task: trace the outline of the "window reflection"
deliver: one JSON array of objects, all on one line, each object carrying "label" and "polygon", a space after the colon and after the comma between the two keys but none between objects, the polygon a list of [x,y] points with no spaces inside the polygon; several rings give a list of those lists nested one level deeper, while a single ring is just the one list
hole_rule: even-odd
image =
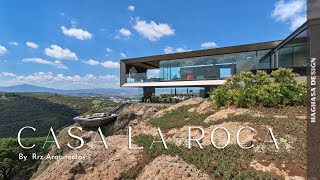
[{"label": "window reflection", "polygon": [[259,68],[259,59],[269,52],[271,50],[264,50],[260,51],[257,51],[219,55],[201,57],[170,60],[160,62],[160,78],[164,81],[194,80],[207,80],[224,79],[234,74],[239,74],[243,71],[248,71],[253,70]]},{"label": "window reflection", "polygon": [[307,53],[307,32],[306,30],[301,33],[291,40],[281,48],[278,51],[278,67],[282,67],[286,68],[291,67],[306,67],[306,65],[307,59],[306,61]]}]

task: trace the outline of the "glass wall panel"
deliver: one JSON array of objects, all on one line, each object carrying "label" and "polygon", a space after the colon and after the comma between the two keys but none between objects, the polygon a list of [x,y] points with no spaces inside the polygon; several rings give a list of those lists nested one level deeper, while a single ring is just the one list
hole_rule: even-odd
[{"label": "glass wall panel", "polygon": [[182,97],[186,98],[197,97],[204,97],[204,88],[202,87],[181,87],[177,88],[155,88],[155,92],[154,96],[157,97],[165,97],[163,98],[170,97]]},{"label": "glass wall panel", "polygon": [[[130,71],[127,75],[127,82],[131,83],[150,82],[178,81],[185,81],[208,80],[214,80],[225,79],[235,74],[239,74],[244,71],[249,71],[259,69],[271,69],[271,58],[264,56],[271,50],[265,50],[246,52],[217,55],[189,58],[166,60],[160,61],[160,69],[138,69],[138,72]],[[300,56],[303,56],[303,48],[294,49],[296,56],[298,59],[296,63],[298,65],[302,64]],[[265,58],[261,60],[262,56]]]},{"label": "glass wall panel", "polygon": [[285,47],[278,50],[278,66],[281,67],[285,68],[292,67],[293,59],[293,48],[291,47]]},{"label": "glass wall panel", "polygon": [[293,52],[293,67],[305,67],[307,66],[306,62],[307,63],[306,59],[307,51],[307,46],[296,46],[298,47],[294,47]]},{"label": "glass wall panel", "polygon": [[306,67],[307,57],[307,31],[305,30],[290,41],[278,50],[278,67],[290,68],[295,67]]},{"label": "glass wall panel", "polygon": [[236,74],[239,74],[244,71],[249,71],[255,69],[256,65],[257,67],[257,62],[256,51],[251,52],[239,53],[233,55],[234,59],[235,57],[234,61],[236,64]]},{"label": "glass wall panel", "polygon": [[271,56],[266,56],[268,57],[265,57],[262,59],[260,61],[257,69],[271,69]]},{"label": "glass wall panel", "polygon": [[147,77],[150,78],[159,78],[160,76],[159,72],[161,71],[158,69],[148,69],[147,72]]},{"label": "glass wall panel", "polygon": [[195,80],[207,80],[224,79],[234,74],[238,74],[244,71],[249,71],[255,69],[259,66],[258,58],[264,56],[270,50],[258,51],[260,52],[254,51],[250,52],[236,53],[229,54],[208,56],[191,58],[177,59],[164,61],[160,61],[160,79],[164,81]]},{"label": "glass wall panel", "polygon": [[256,67],[254,68],[257,69],[270,69],[271,67],[271,57],[269,56],[265,57],[268,52],[270,52],[270,48],[269,50],[265,50],[257,51],[257,60],[258,62]]}]

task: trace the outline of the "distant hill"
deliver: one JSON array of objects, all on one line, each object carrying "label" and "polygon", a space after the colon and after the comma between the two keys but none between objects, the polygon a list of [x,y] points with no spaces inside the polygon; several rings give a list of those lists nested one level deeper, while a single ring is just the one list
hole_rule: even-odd
[{"label": "distant hill", "polygon": [[24,84],[20,85],[5,87],[0,87],[0,91],[5,92],[41,92],[58,93],[63,93],[63,91],[61,90],[50,88],[41,87],[32,85]]},{"label": "distant hill", "polygon": [[73,117],[86,112],[96,111],[95,110],[104,112],[115,106],[114,102],[107,100],[101,100],[102,107],[103,109],[94,108],[94,101],[98,101],[92,99],[77,97],[53,94],[25,93],[0,93],[0,138],[11,137],[16,137],[19,129],[25,126],[31,126],[37,128],[36,133],[26,129],[23,135],[24,137],[29,136],[46,136],[51,126],[55,131],[67,125],[74,124]]},{"label": "distant hill", "polygon": [[133,96],[137,95],[137,90],[135,89],[107,88],[86,89],[65,90],[56,89],[37,86],[27,84],[24,84],[20,85],[5,87],[1,87],[0,85],[0,92],[42,92],[58,94],[72,95],[79,96],[119,96],[126,97]]}]

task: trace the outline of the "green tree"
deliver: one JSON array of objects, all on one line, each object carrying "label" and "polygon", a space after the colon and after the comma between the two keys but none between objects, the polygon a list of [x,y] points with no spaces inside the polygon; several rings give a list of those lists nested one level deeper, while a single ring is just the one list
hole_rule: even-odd
[{"label": "green tree", "polygon": [[[17,139],[13,138],[7,138],[5,139],[1,139],[0,142],[0,179],[6,180],[8,179],[12,179],[14,175],[19,175],[24,176],[30,178],[32,175],[37,169],[40,163],[40,160],[35,160],[30,157],[32,157],[32,153],[35,153],[39,155],[43,155],[47,153],[47,149],[42,149],[42,148],[41,144],[44,143],[42,139],[35,138],[31,139],[27,138],[23,139],[22,141],[25,146],[31,146],[32,144],[36,144],[36,145],[33,149],[27,150],[20,147],[17,141]],[[29,157],[25,160],[27,161],[19,160],[19,153],[21,153],[25,156]]]}]

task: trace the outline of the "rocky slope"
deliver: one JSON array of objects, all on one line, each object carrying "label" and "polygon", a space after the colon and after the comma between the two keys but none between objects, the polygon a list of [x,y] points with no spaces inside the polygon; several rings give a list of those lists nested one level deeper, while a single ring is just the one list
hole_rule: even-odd
[{"label": "rocky slope", "polygon": [[53,163],[46,168],[47,169],[33,179],[39,180],[48,179],[104,179],[114,179],[120,176],[122,172],[127,170],[133,166],[135,166],[138,160],[141,156],[141,150],[128,150],[127,146],[128,140],[126,136],[122,135],[116,135],[105,138],[108,143],[108,150],[104,147],[103,143],[93,142],[92,141],[86,144],[82,149],[75,152],[70,152],[65,155],[72,155],[76,153],[79,157],[80,155],[86,158],[83,160],[58,160]]},{"label": "rocky slope", "polygon": [[170,179],[200,179],[198,180],[205,179],[210,179],[210,177],[206,174],[197,169],[194,165],[191,165],[180,159],[179,158],[178,156],[175,157],[163,155],[156,158],[145,167],[141,173],[137,178],[138,180],[155,179],[165,179],[166,177],[170,177]]},{"label": "rocky slope", "polygon": [[[81,135],[85,140],[85,146],[77,150],[72,150],[65,148],[58,150],[54,147],[49,154],[72,155],[84,156],[86,160],[44,160],[32,179],[124,179],[132,178],[139,179],[212,179],[223,176],[218,173],[212,174],[195,160],[190,159],[193,155],[181,157],[178,155],[173,155],[175,151],[162,154],[156,153],[152,155],[148,151],[144,151],[149,147],[144,147],[144,150],[140,149],[128,150],[128,127],[131,126],[133,130],[132,134],[135,136],[142,134],[147,134],[154,137],[158,136],[157,126],[155,128],[149,119],[160,118],[167,113],[173,113],[177,111],[182,111],[181,108],[188,107],[187,112],[192,113],[205,114],[207,118],[203,119],[203,124],[199,125],[205,129],[204,138],[201,143],[207,147],[212,146],[210,139],[211,131],[217,127],[224,127],[230,131],[230,144],[236,144],[236,136],[237,130],[241,127],[254,127],[257,131],[253,133],[249,131],[244,131],[241,135],[241,144],[249,144],[252,142],[260,142],[264,140],[265,130],[269,125],[264,123],[263,121],[274,119],[274,114],[268,114],[269,111],[262,112],[258,109],[253,110],[245,109],[228,108],[217,110],[213,109],[213,102],[198,98],[194,98],[167,108],[159,110],[155,107],[144,106],[143,104],[134,104],[122,111],[112,128],[113,130],[112,135],[105,138],[108,148],[106,149],[103,143],[94,141],[97,132],[88,130]],[[276,159],[271,160],[261,152],[257,151],[262,148],[258,145],[251,152],[250,158],[246,160],[247,166],[244,171],[252,171],[257,174],[262,173],[270,174],[279,178],[290,179],[304,179],[305,173],[305,169],[294,166],[289,157],[286,164],[282,159],[283,153],[279,152],[273,155]],[[190,153],[186,150],[187,136],[186,137],[188,124],[181,124],[181,126],[163,132],[165,138],[167,142],[178,149],[176,151],[182,153]],[[297,144],[301,142],[288,134],[285,136],[278,137],[280,146],[288,152],[295,152],[296,147],[299,151]],[[217,131],[215,138],[217,145],[222,145],[226,142],[225,133],[222,131]],[[65,137],[66,130],[62,130],[57,139]],[[198,137],[201,131],[193,131],[192,137]],[[137,142],[133,139],[133,148],[139,148]],[[212,163],[212,166],[219,165],[219,162],[208,162],[209,158],[206,163]],[[257,121],[253,118],[266,118],[265,120]],[[229,159],[228,155],[225,155],[225,160]],[[64,141],[71,141],[67,137]],[[274,120],[279,121],[279,117]],[[163,122],[166,123],[164,118]]]}]

